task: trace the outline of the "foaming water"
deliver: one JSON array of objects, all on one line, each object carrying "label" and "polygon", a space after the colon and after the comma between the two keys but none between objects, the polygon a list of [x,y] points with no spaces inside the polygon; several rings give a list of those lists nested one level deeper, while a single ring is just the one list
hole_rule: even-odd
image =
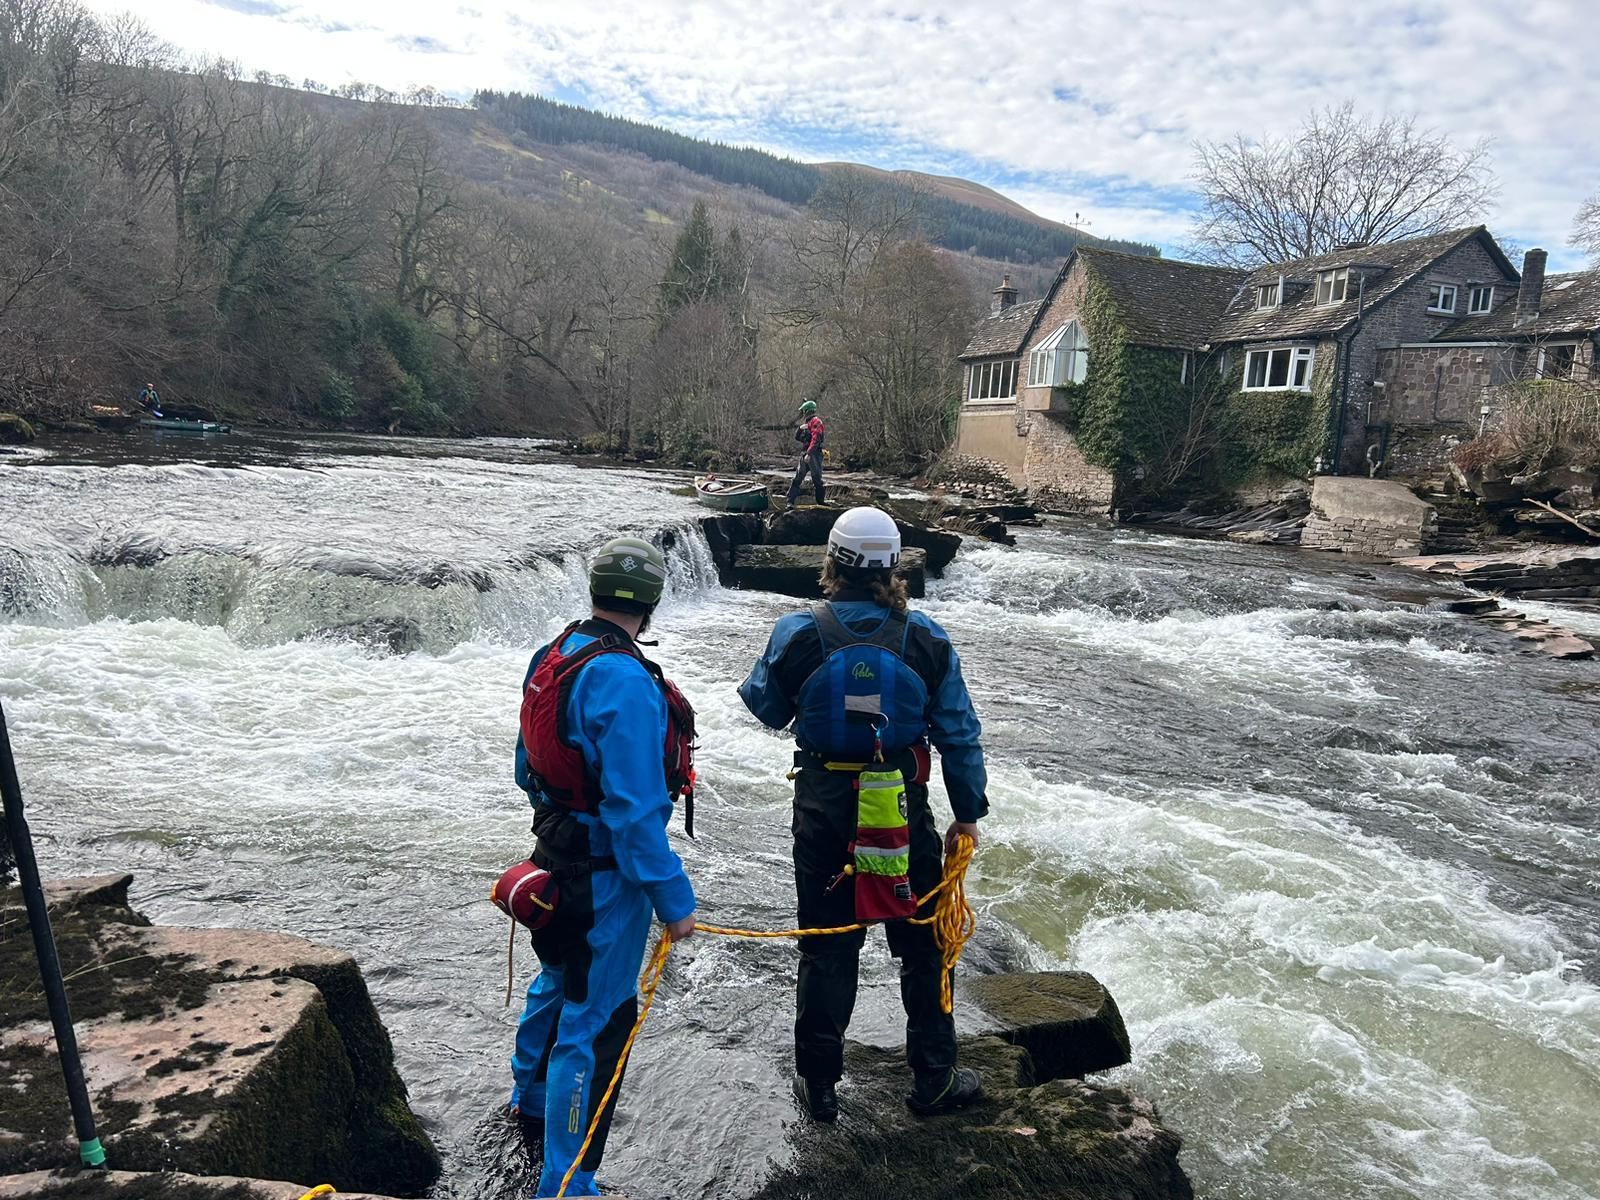
[{"label": "foaming water", "polygon": [[[1600,669],[1520,655],[1470,622],[1393,602],[1414,580],[1282,552],[1066,526],[1025,535],[1016,549],[968,546],[925,606],[954,636],[986,725],[993,809],[971,883],[983,917],[968,968],[1022,964],[1094,970],[1115,992],[1135,1040],[1135,1062],[1117,1075],[1160,1102],[1202,1196],[1579,1197],[1600,1195],[1600,1152],[1590,1115],[1600,1104],[1600,992],[1594,984],[1600,839],[1592,761]],[[582,552],[619,528],[669,541],[670,582],[656,652],[699,709],[703,787],[695,842],[674,831],[707,915],[732,925],[776,926],[791,917],[786,744],[751,721],[733,691],[788,600],[720,589],[676,478],[648,472],[579,471],[526,444],[270,448],[228,468],[190,463],[0,467],[0,565],[0,684],[48,869],[134,869],[137,902],[161,920],[281,928],[351,949],[367,973],[416,1106],[447,1154],[446,1197],[526,1195],[528,1167],[497,1117],[515,1011],[502,1009],[504,928],[482,897],[495,872],[527,850],[527,807],[509,779],[518,685],[530,651],[582,609]],[[799,1133],[787,1086],[792,948],[698,936],[676,952],[625,1092],[605,1174],[637,1197],[751,1195]],[[894,967],[872,940],[855,1034],[898,1040]]]}]

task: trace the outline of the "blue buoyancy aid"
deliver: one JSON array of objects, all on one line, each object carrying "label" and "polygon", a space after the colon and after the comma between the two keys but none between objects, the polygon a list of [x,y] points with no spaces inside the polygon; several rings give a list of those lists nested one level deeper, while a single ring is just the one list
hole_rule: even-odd
[{"label": "blue buoyancy aid", "polygon": [[923,679],[903,660],[909,625],[905,613],[889,610],[875,629],[857,633],[838,618],[830,603],[817,603],[810,610],[822,648],[822,662],[805,681],[797,698],[794,731],[801,747],[843,761],[871,762],[878,753],[887,754],[901,750],[926,736],[929,693]]}]

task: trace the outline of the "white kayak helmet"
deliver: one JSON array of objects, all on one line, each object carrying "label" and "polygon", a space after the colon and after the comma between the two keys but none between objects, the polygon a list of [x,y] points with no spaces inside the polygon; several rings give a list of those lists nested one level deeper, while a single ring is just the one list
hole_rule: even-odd
[{"label": "white kayak helmet", "polygon": [[901,535],[895,522],[889,514],[875,507],[863,506],[849,509],[839,517],[832,527],[828,539],[828,553],[841,567],[867,569],[892,569],[898,565],[901,553]]}]

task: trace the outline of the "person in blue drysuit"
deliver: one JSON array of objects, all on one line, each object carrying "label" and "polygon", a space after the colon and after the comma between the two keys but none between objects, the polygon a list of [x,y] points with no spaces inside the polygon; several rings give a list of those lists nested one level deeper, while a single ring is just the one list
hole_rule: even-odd
[{"label": "person in blue drysuit", "polygon": [[[905,583],[895,575],[902,541],[894,519],[877,508],[859,507],[843,513],[831,530],[821,582],[829,603],[779,619],[764,653],[738,691],[749,710],[769,728],[793,727],[797,743],[793,827],[798,917],[801,928],[831,928],[856,921],[855,878],[841,873],[857,834],[857,784],[876,735],[886,766],[900,768],[905,781],[905,813],[910,833],[909,874],[913,896],[926,896],[942,877],[943,851],[953,850],[962,834],[978,842],[978,820],[988,812],[981,730],[948,635],[925,614],[907,610]],[[966,1107],[983,1095],[978,1073],[958,1066],[953,1017],[941,1009],[943,961],[931,927],[894,919],[885,926],[889,949],[900,962],[901,995],[907,1018],[907,1056],[915,1082],[906,1102],[921,1116]],[[838,1117],[836,1086],[843,1074],[843,1043],[856,995],[862,932],[801,938],[795,1041],[798,1097],[812,1119],[829,1123]],[[955,819],[941,840],[928,804],[928,739],[940,752],[943,777]],[[854,662],[859,681],[882,675],[881,695],[852,694],[843,665],[865,647],[867,656]],[[860,718],[868,718],[864,744]]]},{"label": "person in blue drysuit", "polygon": [[[599,797],[592,812],[572,807],[572,796],[538,773],[520,734],[515,753],[516,780],[534,804],[535,863],[558,877],[559,898],[553,919],[532,938],[542,968],[529,987],[512,1060],[511,1112],[526,1122],[544,1120],[544,1160],[535,1196],[554,1196],[578,1152],[637,1015],[637,986],[653,911],[676,941],[694,932],[696,897],[681,861],[669,846],[666,829],[673,810],[662,754],[669,718],[663,687],[646,667],[634,644],[661,595],[666,566],[660,550],[639,539],[617,539],[602,547],[590,569],[593,616],[559,638],[558,658],[572,656],[597,639],[609,639],[624,652],[597,653],[572,673],[565,697],[565,753],[583,778],[571,782]],[[566,1194],[591,1197],[616,1101],[614,1097]],[[524,683],[525,690],[554,644],[535,654]]]}]

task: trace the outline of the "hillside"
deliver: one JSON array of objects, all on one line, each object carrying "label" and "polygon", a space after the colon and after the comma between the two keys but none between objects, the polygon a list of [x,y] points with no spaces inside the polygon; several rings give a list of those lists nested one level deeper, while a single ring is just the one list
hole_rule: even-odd
[{"label": "hillside", "polygon": [[938,194],[954,202],[1011,217],[1043,227],[1061,230],[1092,243],[1094,239],[1083,231],[1072,226],[1040,216],[1018,202],[987,186],[964,178],[907,170],[890,171],[862,164],[846,162],[821,162],[814,165],[825,171],[843,170],[860,172],[887,182],[899,182]]},{"label": "hillside", "polygon": [[886,187],[909,186],[917,189],[924,231],[931,242],[947,249],[1004,262],[1036,266],[1059,261],[1081,242],[1132,253],[1156,254],[1154,247],[1122,240],[1087,237],[1082,231],[1041,217],[987,187],[963,179],[905,171],[891,172],[849,163],[806,164],[749,147],[732,146],[686,136],[667,129],[529,95],[483,91],[475,97],[476,110],[507,135],[517,148],[581,146],[679,167],[720,185],[756,192],[796,209],[809,201],[828,174],[853,170]]},{"label": "hillside", "polygon": [[801,398],[825,396],[834,444],[862,463],[917,470],[949,440],[962,375],[955,358],[1003,271],[1025,295],[1037,295],[1080,236],[969,182],[806,164],[522,96],[482,95],[471,109],[352,85],[337,93],[272,77],[245,78],[227,61],[208,61],[188,70],[94,59],[103,31],[89,21],[60,38],[25,37],[0,76],[0,114],[12,114],[10,155],[0,162],[0,410],[74,421],[155,381],[167,408],[250,423],[397,431],[573,434],[644,457],[739,464],[782,431]]}]

